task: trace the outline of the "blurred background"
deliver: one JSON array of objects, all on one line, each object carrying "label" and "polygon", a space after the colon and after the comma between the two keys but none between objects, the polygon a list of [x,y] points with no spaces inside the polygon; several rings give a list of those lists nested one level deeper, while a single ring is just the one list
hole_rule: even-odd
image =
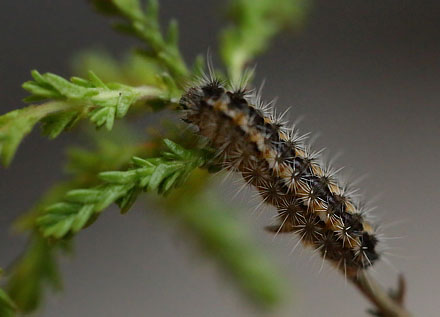
[{"label": "blurred background", "polygon": [[[293,106],[288,118],[293,121],[302,115],[301,131],[321,134],[316,143],[316,148],[327,147],[331,155],[342,153],[335,165],[344,166],[355,176],[368,175],[359,185],[367,199],[375,199],[377,221],[389,226],[383,230],[390,238],[388,259],[391,264],[379,263],[372,274],[386,286],[394,286],[398,272],[404,272],[408,282],[407,307],[418,316],[436,316],[440,291],[439,205],[440,111],[438,106],[440,78],[440,1],[336,1],[314,0],[302,31],[281,34],[273,43],[269,51],[257,60],[257,83],[266,80],[264,95],[268,100],[278,96],[279,107]],[[114,209],[105,212],[97,223],[77,236],[74,255],[61,260],[65,291],[48,297],[40,316],[253,316],[261,314],[250,305],[210,260],[202,257],[193,245],[171,221],[139,203],[129,214],[122,216]],[[66,76],[71,74],[71,59],[77,51],[94,47],[105,48],[119,57],[137,42],[112,31],[107,19],[94,13],[86,1],[25,1],[1,0],[0,5],[0,38],[0,96],[2,113],[23,106],[21,99],[27,95],[19,86],[30,77],[29,70],[49,71]],[[232,201],[243,210],[237,215],[252,231],[258,242],[289,280],[292,290],[283,306],[273,316],[364,316],[368,304],[340,274],[327,266],[319,273],[321,262],[307,250],[290,251],[297,241],[289,235],[275,239],[262,228],[269,223],[274,211],[251,212],[256,205],[243,196]],[[24,142],[9,169],[0,168],[0,267],[7,267],[25,246],[25,239],[11,233],[10,226],[14,219],[29,208],[53,182],[62,179],[63,149],[67,144],[83,142],[75,133],[68,133],[53,141],[41,137],[36,129]],[[226,2],[199,0],[160,0],[163,22],[174,16],[180,23],[181,47],[188,62],[201,52],[215,51],[217,40],[215,36],[223,24]],[[222,195],[229,198],[237,187],[224,188]]]}]

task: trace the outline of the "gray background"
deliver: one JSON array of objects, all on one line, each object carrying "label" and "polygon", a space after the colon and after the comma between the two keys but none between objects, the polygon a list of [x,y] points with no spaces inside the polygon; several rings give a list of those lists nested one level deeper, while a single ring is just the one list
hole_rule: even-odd
[{"label": "gray background", "polygon": [[[270,52],[258,59],[257,82],[266,79],[265,95],[268,99],[278,96],[280,105],[293,106],[289,119],[304,115],[301,130],[321,133],[316,147],[327,147],[331,154],[343,152],[336,165],[346,166],[356,175],[369,174],[360,185],[368,198],[376,197],[378,221],[394,225],[384,230],[388,236],[402,238],[389,241],[392,254],[388,258],[395,268],[380,263],[373,274],[387,285],[394,285],[397,271],[405,272],[408,282],[408,307],[419,316],[435,316],[438,311],[440,289],[438,232],[439,212],[440,111],[438,107],[440,76],[440,1],[335,1],[317,0],[303,32],[297,35],[285,34],[274,42]],[[254,316],[258,313],[244,300],[210,260],[203,258],[179,230],[157,212],[139,207],[123,217],[114,210],[107,211],[95,225],[78,235],[75,256],[61,260],[65,286],[64,293],[49,297],[43,316]],[[2,113],[21,106],[20,99],[26,95],[19,87],[22,82],[29,79],[29,70],[35,68],[69,76],[69,61],[74,51],[99,45],[115,52],[123,52],[135,42],[110,31],[106,19],[92,12],[85,1],[25,1],[1,0],[0,5],[0,96]],[[245,197],[233,202],[243,206],[243,212],[237,216],[247,223],[262,246],[286,274],[293,289],[286,304],[274,316],[365,316],[366,301],[337,273],[327,267],[319,274],[320,261],[307,251],[289,252],[296,242],[289,237],[274,240],[261,229],[270,220],[271,210],[258,217],[250,211],[254,205],[244,203]],[[5,267],[23,248],[24,240],[11,234],[8,228],[13,219],[29,207],[50,184],[62,178],[63,146],[79,139],[67,134],[54,141],[47,141],[35,132],[23,143],[10,169],[0,169],[0,266]],[[168,1],[160,1],[163,20],[176,16],[181,25],[181,46],[187,59],[216,46],[215,35],[221,25],[222,4],[218,1]],[[229,195],[236,188],[226,188],[224,195]]]}]

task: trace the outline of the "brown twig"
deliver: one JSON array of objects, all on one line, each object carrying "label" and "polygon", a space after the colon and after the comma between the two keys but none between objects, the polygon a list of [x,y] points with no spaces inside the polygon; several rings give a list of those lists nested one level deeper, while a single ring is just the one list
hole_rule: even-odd
[{"label": "brown twig", "polygon": [[385,291],[379,283],[369,276],[365,271],[362,271],[350,279],[354,284],[370,301],[376,308],[377,313],[381,316],[386,317],[410,317],[411,315],[403,306],[404,295],[405,291],[405,282],[403,276],[399,277],[398,287],[397,292],[393,295]]}]

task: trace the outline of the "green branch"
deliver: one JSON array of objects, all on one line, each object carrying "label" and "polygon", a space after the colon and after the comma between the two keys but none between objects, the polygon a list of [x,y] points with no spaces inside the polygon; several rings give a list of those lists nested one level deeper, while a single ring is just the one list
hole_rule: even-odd
[{"label": "green branch", "polygon": [[[16,228],[20,230],[31,231],[30,242],[26,250],[13,266],[6,288],[21,312],[30,312],[36,309],[41,301],[46,287],[58,290],[61,284],[57,270],[57,258],[65,243],[74,241],[57,240],[47,241],[38,231],[34,231],[36,220],[47,212],[47,207],[63,200],[67,192],[75,188],[92,187],[101,181],[97,175],[103,170],[124,168],[132,155],[151,156],[158,152],[159,138],[148,143],[135,141],[135,136],[118,127],[110,136],[106,134],[97,139],[97,146],[95,150],[74,149],[68,151],[68,171],[73,174],[70,180],[56,186],[47,193],[35,208],[19,219]],[[211,195],[208,199],[204,193],[210,175],[203,170],[197,168],[185,185],[172,191],[171,195],[157,201],[172,218],[178,219],[181,227],[187,229],[203,249],[211,257],[236,281],[246,295],[263,308],[270,308],[282,299],[283,284],[275,270],[265,258],[257,246],[253,244],[250,236],[232,214],[230,206],[224,206]],[[176,129],[175,138],[184,143],[189,139]],[[180,147],[178,153],[186,153]]]},{"label": "green branch", "polygon": [[9,296],[4,290],[0,289],[0,316],[5,317],[11,317],[15,316],[16,308],[16,306]]},{"label": "green branch", "polygon": [[25,108],[12,111],[4,115],[0,116],[0,157],[2,164],[6,166],[9,165],[20,143],[25,136],[30,133],[36,123],[50,115],[58,112],[62,113],[71,110],[71,105],[64,102],[49,102],[39,106],[30,106]]},{"label": "green branch", "polygon": [[149,0],[145,9],[143,9],[139,0],[90,0],[100,12],[116,16],[122,18],[123,22],[115,24],[116,29],[139,38],[147,44],[149,49],[141,51],[148,56],[153,57],[158,60],[171,75],[178,81],[187,78],[190,74],[178,48],[178,31],[177,22],[173,20],[169,26],[166,37],[162,35],[158,19],[158,4],[157,0]]},{"label": "green branch", "polygon": [[243,225],[232,216],[236,210],[217,199],[213,192],[206,189],[206,174],[196,174],[188,182],[188,186],[177,190],[169,199],[163,200],[163,204],[171,216],[179,221],[182,226],[195,237],[199,245],[209,257],[214,258],[224,271],[229,274],[247,297],[263,309],[272,309],[284,299],[283,293],[288,289],[285,282],[275,267],[267,258],[253,240],[250,234]]},{"label": "green branch", "polygon": [[[72,175],[68,181],[54,186],[36,207],[19,220],[20,229],[29,233],[29,243],[27,249],[11,268],[6,288],[10,297],[0,290],[0,316],[12,316],[17,308],[20,313],[30,312],[39,305],[46,285],[56,289],[61,285],[56,265],[58,253],[65,249],[67,239],[94,221],[104,209],[113,203],[118,204],[122,212],[126,212],[141,192],[150,191],[172,196],[158,200],[170,215],[180,220],[182,225],[195,237],[204,250],[229,272],[247,294],[263,307],[271,307],[283,297],[282,281],[265,258],[253,244],[244,227],[225,211],[229,209],[206,192],[208,173],[198,167],[205,167],[213,154],[208,150],[189,150],[165,139],[169,151],[159,153],[157,144],[163,137],[154,140],[153,150],[144,143],[134,144],[111,142],[109,147],[88,151],[76,149],[70,152],[68,168]],[[177,24],[173,21],[169,25],[167,34],[163,35],[159,26],[157,1],[149,1],[147,6],[142,6],[140,0],[91,0],[98,10],[118,18],[116,29],[139,38],[147,45],[122,64],[117,63],[111,58],[94,54],[83,55],[76,66],[84,73],[92,68],[101,78],[89,71],[87,79],[76,77],[67,80],[55,74],[32,72],[33,80],[22,85],[31,94],[25,101],[43,103],[10,112],[0,117],[0,157],[4,165],[9,164],[21,140],[40,122],[47,137],[53,138],[76,125],[81,120],[88,119],[98,128],[112,129],[115,120],[125,117],[131,108],[157,110],[176,103],[190,74],[178,48]],[[221,53],[231,80],[240,79],[247,64],[265,49],[271,38],[293,20],[301,21],[303,0],[236,0],[232,6],[233,24],[222,33]],[[183,145],[194,143],[194,138],[179,132],[178,137],[172,136]],[[177,128],[165,128],[168,138]],[[110,172],[104,170],[119,170]]]},{"label": "green branch", "polygon": [[169,100],[167,90],[147,86],[133,87],[115,83],[104,84],[94,73],[90,72],[90,80],[74,77],[70,81],[51,73],[41,74],[37,71],[32,71],[33,81],[29,81],[23,84],[23,88],[32,94],[25,100],[31,102],[52,99],[40,105],[33,105],[20,109],[12,111],[0,117],[0,157],[4,165],[9,165],[22,139],[31,132],[36,123],[41,122],[44,134],[51,138],[55,138],[62,132],[71,128],[81,119],[88,118],[98,128],[105,126],[109,131],[113,126],[115,120],[125,116],[130,107],[140,102],[145,103],[149,100],[158,99]]},{"label": "green branch", "polygon": [[110,133],[101,133],[94,136],[95,145],[94,149],[70,148],[68,151],[66,168],[70,175],[69,179],[54,186],[44,194],[36,206],[23,215],[15,222],[14,230],[23,233],[29,233],[29,243],[18,259],[13,263],[6,286],[8,293],[19,308],[20,312],[27,313],[35,310],[39,305],[45,292],[46,286],[50,286],[55,290],[59,290],[61,283],[57,267],[57,259],[60,252],[66,249],[66,241],[47,241],[36,228],[35,222],[37,218],[44,214],[48,206],[62,200],[68,191],[76,188],[91,187],[99,183],[98,174],[103,170],[125,168],[133,155],[147,156],[156,151],[154,144],[139,142],[134,134],[119,126]]},{"label": "green branch", "polygon": [[117,82],[133,86],[141,86],[146,85],[156,87],[163,87],[162,78],[157,75],[163,73],[163,69],[156,59],[147,57],[141,54],[137,51],[130,51],[124,54],[123,58],[117,59],[104,49],[87,49],[74,54],[72,65],[74,73],[86,77],[90,69],[105,82]]},{"label": "green branch", "polygon": [[37,219],[37,223],[44,236],[59,239],[65,237],[68,233],[74,234],[93,222],[103,210],[113,203],[118,203],[122,213],[126,213],[142,191],[155,191],[161,194],[166,194],[173,188],[182,184],[192,171],[206,163],[208,159],[208,152],[192,150],[187,150],[168,140],[164,140],[170,152],[162,152],[162,156],[157,158],[143,159],[136,157],[132,159],[134,167],[126,171],[113,171],[100,173],[99,178],[104,182],[94,188],[70,190],[65,196],[64,201],[49,206],[43,215]]},{"label": "green branch", "polygon": [[21,312],[25,313],[30,312],[36,309],[41,301],[43,294],[42,287],[49,286],[54,290],[59,290],[61,287],[61,280],[56,261],[56,251],[60,249],[65,249],[67,242],[59,242],[51,243],[45,239],[37,232],[33,232],[30,237],[26,251],[15,264],[11,272],[11,276],[8,281],[7,286],[8,293],[14,301]]},{"label": "green branch", "polygon": [[[16,304],[4,290],[0,288],[0,316],[5,317],[14,317],[17,310],[17,306]],[[0,277],[3,273],[3,271],[0,267]]]},{"label": "green branch", "polygon": [[307,4],[306,0],[235,0],[231,1],[230,14],[233,24],[222,31],[220,45],[220,54],[226,66],[230,80],[235,82],[241,79],[245,68],[250,61],[266,50],[272,38],[288,25],[300,25],[303,21],[305,12],[307,8]]}]

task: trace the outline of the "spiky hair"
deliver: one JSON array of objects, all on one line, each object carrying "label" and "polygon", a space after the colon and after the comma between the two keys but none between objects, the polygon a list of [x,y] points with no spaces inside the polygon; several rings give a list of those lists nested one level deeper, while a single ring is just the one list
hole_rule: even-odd
[{"label": "spiky hair", "polygon": [[275,233],[296,233],[303,244],[319,251],[321,255],[351,276],[373,264],[379,257],[376,248],[378,241],[372,225],[366,220],[360,206],[338,181],[335,171],[325,166],[321,161],[319,152],[313,152],[304,142],[306,138],[300,135],[294,127],[288,128],[282,118],[284,114],[278,116],[272,104],[266,104],[261,101],[261,89],[257,92],[245,88],[228,85],[215,78],[211,69],[209,75],[196,85],[188,88],[180,100],[185,121],[197,127],[198,133],[209,140],[210,144],[218,151],[217,162],[222,168],[240,173],[248,184],[255,186],[264,202],[277,208],[279,224],[268,228]]}]

